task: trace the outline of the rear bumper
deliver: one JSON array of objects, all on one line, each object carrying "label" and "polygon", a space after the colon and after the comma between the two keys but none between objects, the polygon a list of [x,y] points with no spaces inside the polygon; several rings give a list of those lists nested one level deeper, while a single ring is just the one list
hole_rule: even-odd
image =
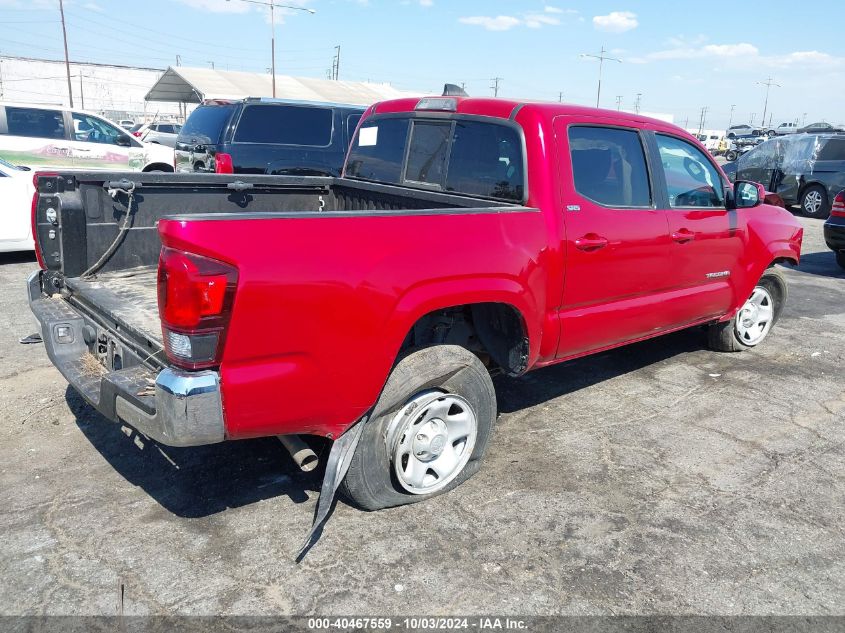
[{"label": "rear bumper", "polygon": [[213,371],[189,372],[166,368],[158,372],[141,364],[109,372],[84,360],[91,355],[82,328],[97,326],[92,320],[78,311],[64,299],[48,297],[41,293],[40,272],[34,272],[27,281],[30,307],[40,324],[42,337],[50,360],[84,399],[106,417],[114,421],[124,421],[152,439],[169,446],[194,446],[216,443],[225,440],[225,429],[218,373]]},{"label": "rear bumper", "polygon": [[845,251],[845,218],[835,216],[831,216],[825,223],[823,227],[824,237],[826,243],[829,248],[834,251]]}]

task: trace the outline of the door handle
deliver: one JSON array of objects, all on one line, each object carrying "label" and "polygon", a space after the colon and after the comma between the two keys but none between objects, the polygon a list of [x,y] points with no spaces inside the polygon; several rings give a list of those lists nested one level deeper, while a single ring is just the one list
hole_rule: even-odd
[{"label": "door handle", "polygon": [[588,233],[587,235],[577,238],[574,242],[575,246],[580,250],[588,252],[598,250],[608,245],[607,239],[594,233]]},{"label": "door handle", "polygon": [[92,149],[80,148],[76,148],[75,152],[76,151],[81,152],[90,152],[91,150]]},{"label": "door handle", "polygon": [[671,236],[674,241],[681,244],[689,242],[695,239],[695,234],[687,229],[683,228],[675,232],[673,232]]}]

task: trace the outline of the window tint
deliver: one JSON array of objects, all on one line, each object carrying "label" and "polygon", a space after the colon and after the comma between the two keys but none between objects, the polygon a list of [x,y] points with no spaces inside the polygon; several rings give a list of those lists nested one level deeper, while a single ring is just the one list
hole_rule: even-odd
[{"label": "window tint", "polygon": [[236,106],[232,105],[205,105],[197,108],[190,114],[180,133],[180,141],[188,143],[204,143],[215,144],[220,142],[223,130]]},{"label": "window tint", "polygon": [[20,108],[7,106],[6,111],[8,130],[8,135],[54,139],[65,139],[65,129],[63,115],[61,111],[30,108]]},{"label": "window tint", "polygon": [[354,114],[347,117],[347,124],[348,138],[351,138],[354,133],[359,122],[363,114]]},{"label": "window tint", "polygon": [[354,141],[346,169],[346,176],[389,183],[399,183],[400,181],[409,124],[409,120],[404,118],[389,118],[378,120],[369,120],[363,123]]},{"label": "window tint", "polygon": [[503,125],[473,121],[456,121],[453,143],[445,186],[445,190],[519,202],[523,200],[525,193],[522,145],[519,135],[515,129]]},{"label": "window tint", "polygon": [[411,138],[405,180],[441,185],[443,179],[449,139],[451,134],[451,122],[414,122],[412,126]]},{"label": "window tint", "polygon": [[328,146],[331,142],[333,119],[333,111],[329,108],[269,105],[250,105],[245,108],[238,123],[233,142],[264,143],[315,146]]},{"label": "window tint", "polygon": [[126,136],[125,132],[109,124],[102,120],[92,116],[80,113],[74,112],[72,116],[74,130],[73,131],[73,139],[77,141],[107,144],[117,144],[117,139],[122,136]]},{"label": "window tint", "polygon": [[174,130],[173,125],[167,124],[162,124],[158,126],[158,130],[156,131],[163,133],[174,133]]},{"label": "window tint", "polygon": [[779,160],[781,154],[779,147],[781,143],[781,139],[771,139],[761,144],[738,158],[737,162],[738,170],[740,171],[751,168],[775,168]]},{"label": "window tint", "polygon": [[722,181],[717,170],[701,151],[692,145],[680,139],[658,134],[656,138],[667,185],[670,207],[724,207],[724,201]]},{"label": "window tint", "polygon": [[651,199],[647,168],[643,149],[637,131],[595,127],[575,126],[570,128],[569,135],[573,177],[576,190],[581,195],[602,205],[614,207],[647,207],[651,205]]},{"label": "window tint", "polygon": [[845,139],[828,139],[821,148],[818,154],[817,160],[836,160],[838,161],[845,160]]},{"label": "window tint", "polygon": [[[405,173],[406,181],[440,185],[444,190],[512,201],[521,201],[524,196],[524,172],[521,140],[515,129],[504,125],[474,121],[427,121],[415,120]],[[364,121],[353,143],[346,171],[346,176],[384,182],[397,183],[401,180],[410,120],[398,117]]]}]

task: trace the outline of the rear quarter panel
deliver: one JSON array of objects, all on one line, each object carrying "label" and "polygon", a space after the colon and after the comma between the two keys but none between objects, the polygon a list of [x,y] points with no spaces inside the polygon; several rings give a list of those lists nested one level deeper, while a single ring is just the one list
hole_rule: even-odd
[{"label": "rear quarter panel", "polygon": [[230,262],[239,268],[238,288],[221,367],[227,430],[231,439],[286,433],[309,433],[338,436],[374,404],[405,337],[416,320],[431,310],[478,301],[508,302],[522,313],[531,341],[531,363],[538,353],[546,301],[546,237],[543,215],[534,209],[515,212],[400,214],[363,216],[209,220],[163,220],[158,227],[164,244]]}]

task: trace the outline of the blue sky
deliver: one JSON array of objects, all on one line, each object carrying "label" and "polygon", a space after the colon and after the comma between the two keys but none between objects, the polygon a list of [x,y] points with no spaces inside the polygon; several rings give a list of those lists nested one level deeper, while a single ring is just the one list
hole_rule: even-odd
[{"label": "blue sky", "polygon": [[[674,114],[676,123],[697,126],[702,106],[708,108],[705,127],[725,127],[734,104],[733,122],[760,121],[766,88],[758,84],[770,77],[780,86],[772,86],[768,106],[774,124],[793,120],[845,122],[845,39],[838,36],[837,16],[842,12],[841,2],[822,0],[800,4],[793,2],[637,2],[633,0],[578,2],[518,0],[293,0],[289,3],[314,9],[314,16],[300,11],[277,11],[277,73],[325,78],[337,45],[341,46],[340,79],[384,81],[404,89],[438,93],[444,82],[464,83],[471,95],[492,95],[492,77],[501,77],[499,96],[551,100],[595,105],[598,63],[579,54],[598,53],[602,46],[623,62],[605,62],[601,106],[615,108],[617,95],[629,109],[640,92],[642,110]],[[74,60],[162,67],[175,64],[178,53],[182,64],[264,72],[269,66],[269,19],[266,9],[240,0],[65,0],[70,56]],[[62,54],[58,0],[0,0],[0,53],[57,59]]]}]

